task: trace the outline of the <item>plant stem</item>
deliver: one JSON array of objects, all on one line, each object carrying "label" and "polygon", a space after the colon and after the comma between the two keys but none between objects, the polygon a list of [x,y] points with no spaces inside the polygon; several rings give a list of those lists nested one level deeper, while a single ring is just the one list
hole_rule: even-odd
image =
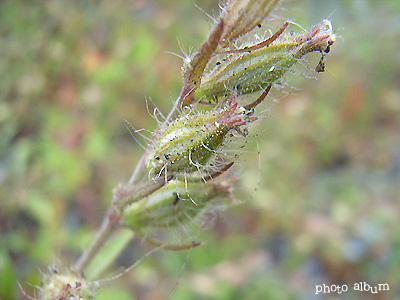
[{"label": "plant stem", "polygon": [[113,211],[113,203],[109,209],[92,243],[84,253],[80,257],[75,264],[75,270],[78,272],[82,272],[83,270],[88,264],[98,251],[105,243],[112,234],[116,227],[116,223],[111,223],[109,217]]},{"label": "plant stem", "polygon": [[[86,251],[79,258],[75,264],[75,270],[78,272],[82,272],[85,268],[92,260],[109,239],[116,229],[122,228],[120,227],[119,220],[123,213],[124,208],[125,208],[134,202],[138,201],[150,195],[162,187],[174,177],[170,176],[166,178],[160,178],[156,181],[152,181],[139,185],[134,185],[120,186],[114,189],[114,194],[109,208],[97,233],[93,241]],[[141,156],[145,158],[145,155]]]}]

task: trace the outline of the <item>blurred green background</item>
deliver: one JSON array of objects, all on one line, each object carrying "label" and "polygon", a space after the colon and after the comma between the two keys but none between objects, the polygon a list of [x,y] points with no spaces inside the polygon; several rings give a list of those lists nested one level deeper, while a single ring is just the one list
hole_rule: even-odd
[{"label": "blurred green background", "polygon": [[[237,196],[244,203],[216,215],[211,229],[203,230],[198,238],[206,244],[189,252],[161,252],[148,258],[134,270],[101,290],[99,299],[179,299],[396,299],[400,297],[400,36],[400,2],[396,0],[378,1],[303,0],[287,2],[277,15],[291,19],[307,28],[329,17],[339,37],[327,59],[326,73],[307,72],[318,79],[295,75],[289,76],[290,84],[299,89],[272,105],[260,128],[261,170],[258,171],[257,149],[254,143],[247,149],[237,170],[239,177]],[[40,285],[40,269],[45,270],[57,257],[72,262],[89,242],[102,218],[114,187],[128,178],[142,152],[127,130],[124,118],[137,128],[155,129],[157,123],[147,113],[144,96],[150,97],[162,112],[168,112],[181,87],[180,70],[181,60],[165,51],[180,53],[178,39],[186,49],[199,46],[209,29],[209,19],[189,0],[85,1],[65,1],[1,1],[0,9],[0,299],[24,299],[17,285],[17,280],[30,295],[34,285]],[[120,266],[128,266],[151,249],[136,240],[123,254],[110,275]],[[361,281],[370,284],[389,283],[390,291],[375,294],[352,291],[353,284]],[[349,285],[349,292],[339,295],[334,293],[315,295],[315,284]],[[217,15],[218,1],[196,1],[207,12]],[[312,69],[319,57],[315,54],[308,60]],[[253,194],[258,176],[261,182],[257,192]],[[282,98],[275,89],[275,97]]]}]

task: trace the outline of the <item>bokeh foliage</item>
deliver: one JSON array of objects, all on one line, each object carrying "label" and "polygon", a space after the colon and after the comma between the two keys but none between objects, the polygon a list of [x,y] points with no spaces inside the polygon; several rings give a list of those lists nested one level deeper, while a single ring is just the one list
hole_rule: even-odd
[{"label": "bokeh foliage", "polygon": [[[165,299],[179,281],[171,299],[329,299],[329,295],[314,295],[316,284],[353,284],[362,280],[370,284],[389,283],[392,291],[379,294],[380,300],[399,296],[400,266],[400,57],[400,5],[397,0],[377,1],[305,0],[285,3],[288,10],[278,12],[309,28],[328,16],[340,37],[327,60],[327,72],[318,75],[308,70],[317,80],[295,75],[290,76],[290,83],[299,90],[280,100],[280,104],[269,104],[271,117],[264,119],[261,127],[261,171],[257,171],[258,161],[254,144],[239,170],[238,196],[244,203],[220,214],[212,229],[203,232],[199,238],[207,244],[188,253],[159,253],[146,260],[133,271],[102,291],[100,299]],[[207,18],[189,1],[160,1],[1,1],[0,9],[0,299],[23,299],[17,285],[17,279],[28,292],[33,289],[24,283],[40,284],[38,267],[45,268],[58,256],[71,261],[78,256],[97,228],[116,184],[127,179],[142,151],[126,129],[124,118],[137,128],[155,129],[156,123],[147,113],[144,96],[150,97],[161,111],[168,112],[180,89],[180,60],[164,51],[180,52],[176,36],[186,48],[200,44],[208,29]],[[136,240],[117,264],[128,266],[150,249]],[[364,292],[348,292],[345,299],[376,299],[374,295]],[[206,11],[217,13],[217,2],[209,0],[197,3]],[[260,187],[251,199],[246,201],[260,176]],[[313,68],[316,63],[310,57],[309,65]]]}]

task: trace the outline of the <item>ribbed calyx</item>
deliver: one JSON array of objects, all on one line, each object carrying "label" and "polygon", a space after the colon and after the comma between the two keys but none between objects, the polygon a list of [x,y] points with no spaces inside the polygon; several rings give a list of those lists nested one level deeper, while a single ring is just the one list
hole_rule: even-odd
[{"label": "ribbed calyx", "polygon": [[217,200],[221,204],[221,199],[226,199],[230,197],[231,190],[229,185],[222,181],[212,182],[206,185],[200,182],[186,184],[182,182],[171,181],[167,187],[139,201],[132,204],[126,208],[121,220],[121,224],[139,232],[151,228],[160,229],[171,228],[176,226],[180,226],[193,219],[202,212],[204,208]]},{"label": "ribbed calyx", "polygon": [[151,148],[147,156],[146,165],[152,178],[157,178],[162,175],[179,175],[190,176],[195,173],[205,175],[217,172],[227,164],[223,162],[223,146],[235,139],[235,136],[242,135],[245,127],[257,119],[248,111],[242,107],[238,106],[233,95],[224,107],[218,106],[209,111],[201,112],[193,110],[188,114],[180,117],[168,124],[163,130],[156,132],[151,144]]},{"label": "ribbed calyx", "polygon": [[208,68],[208,72],[205,72],[200,85],[194,92],[194,100],[206,103],[217,103],[229,93],[234,92],[240,95],[253,93],[263,89],[281,79],[283,75],[297,64],[305,54],[316,51],[320,52],[322,56],[320,63],[317,68],[318,72],[323,71],[325,53],[329,52],[331,46],[336,39],[330,21],[325,20],[308,32],[301,34],[287,34],[279,36],[265,46],[256,44],[246,46],[241,49],[220,52],[220,55],[213,61],[214,65]]}]

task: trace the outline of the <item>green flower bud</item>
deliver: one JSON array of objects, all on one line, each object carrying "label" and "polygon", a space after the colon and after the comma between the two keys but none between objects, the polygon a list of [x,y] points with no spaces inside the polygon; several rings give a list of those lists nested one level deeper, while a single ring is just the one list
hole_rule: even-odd
[{"label": "green flower bud", "polygon": [[228,136],[233,140],[237,136],[237,132],[245,133],[244,127],[257,119],[247,110],[237,104],[232,96],[231,100],[227,102],[225,108],[216,107],[209,111],[205,112],[198,112],[193,110],[188,114],[181,117],[172,122],[155,134],[156,135],[152,142],[152,147],[147,155],[146,164],[153,179],[158,178],[163,172],[168,175],[180,175],[178,174],[190,175],[194,173],[207,174],[217,172],[227,164],[223,159],[223,146],[229,142]]},{"label": "green flower bud", "polygon": [[185,59],[182,68],[182,72],[181,72],[184,85],[180,97],[182,100],[183,105],[187,105],[193,102],[193,97],[192,93],[195,88],[200,84],[203,72],[208,62],[214,53],[218,45],[224,26],[223,20],[219,20],[213,29],[208,38],[194,55]]},{"label": "green flower bud", "polygon": [[[194,93],[195,100],[205,103],[217,103],[226,95],[227,91],[234,92],[239,95],[246,94],[250,94],[264,89],[278,80],[300,60],[305,54],[315,51],[319,51],[323,56],[320,63],[322,66],[325,53],[329,52],[331,46],[335,40],[335,36],[332,31],[331,23],[327,20],[325,20],[305,34],[290,34],[279,38],[265,46],[259,48],[254,45],[248,46],[240,50],[232,51],[227,51],[228,56],[216,62],[214,67],[209,73],[205,75],[199,87]],[[324,69],[319,66],[318,70],[322,71]]]},{"label": "green flower bud", "polygon": [[[171,228],[175,226],[181,225],[194,218],[202,212],[205,207],[216,200],[224,198],[229,198],[230,194],[230,187],[221,183],[212,183],[208,184],[200,183],[192,183],[186,184],[183,182],[177,182],[173,181],[168,184],[166,188],[139,201],[133,203],[125,209],[123,216],[121,219],[121,224],[130,228],[136,231],[152,228]],[[195,200],[196,205],[192,204]]]}]

